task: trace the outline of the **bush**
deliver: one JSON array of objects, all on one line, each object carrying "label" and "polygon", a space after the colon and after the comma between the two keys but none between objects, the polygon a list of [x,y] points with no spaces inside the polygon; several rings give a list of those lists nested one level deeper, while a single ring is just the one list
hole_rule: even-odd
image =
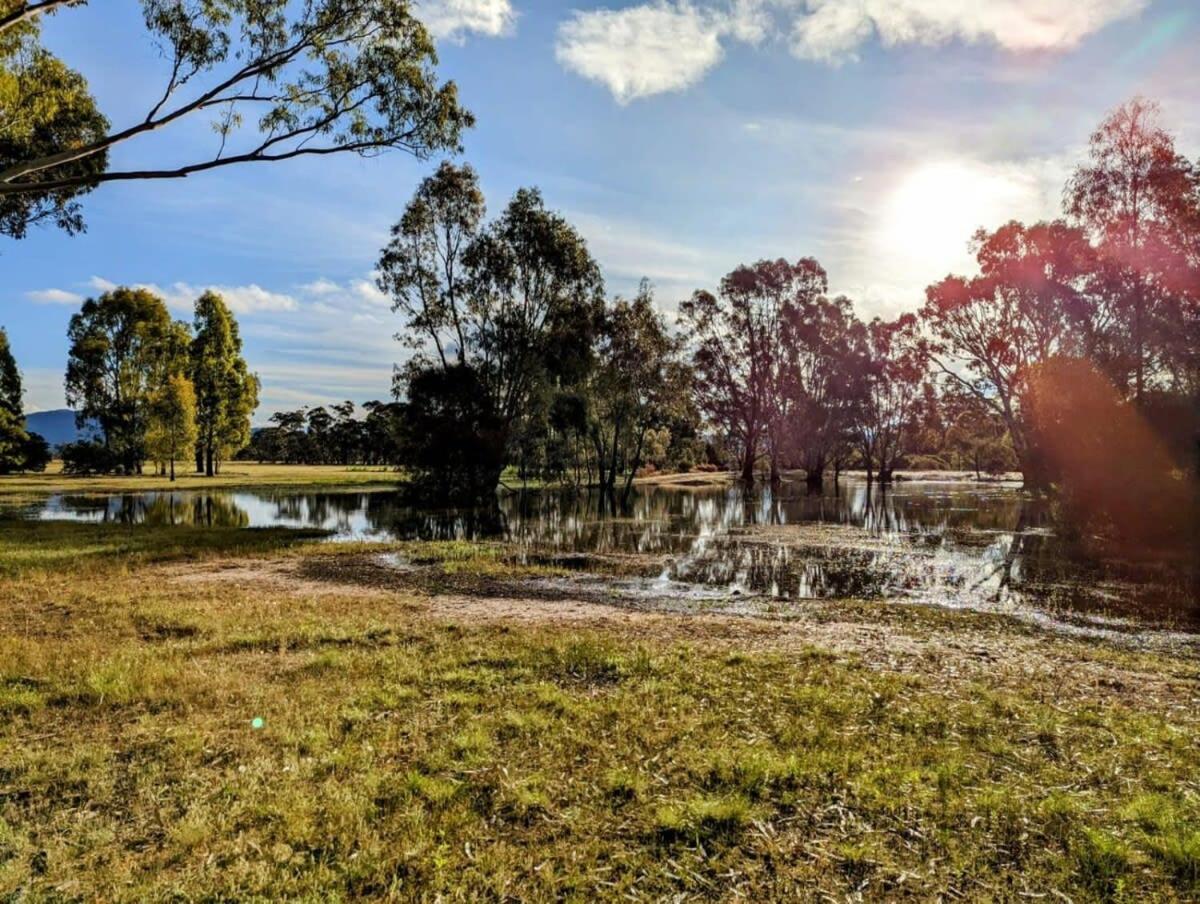
[{"label": "bush", "polygon": [[52,458],[49,445],[43,436],[31,432],[23,445],[22,454],[22,470],[36,472],[43,472]]},{"label": "bush", "polygon": [[81,440],[76,442],[62,445],[60,452],[63,463],[63,472],[67,474],[84,475],[110,473],[117,469],[118,464],[117,457],[101,442],[94,440]]}]

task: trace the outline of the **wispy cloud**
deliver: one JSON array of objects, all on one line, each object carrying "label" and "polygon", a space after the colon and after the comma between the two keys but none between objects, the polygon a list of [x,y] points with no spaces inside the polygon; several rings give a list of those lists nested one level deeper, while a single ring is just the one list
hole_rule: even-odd
[{"label": "wispy cloud", "polygon": [[886,46],[912,44],[933,46],[957,40],[971,43],[987,41],[1011,51],[1052,50],[1069,48],[1110,23],[1139,13],[1149,0],[924,0],[806,0],[806,10],[793,21],[791,47],[800,58],[836,62],[852,59],[858,47],[876,37]]},{"label": "wispy cloud", "polygon": [[[162,298],[170,309],[179,312],[191,311],[197,298],[206,291],[213,291],[220,294],[233,312],[242,315],[270,312],[294,311],[299,304],[292,295],[268,290],[256,284],[196,286],[179,280],[164,287],[154,283],[133,282],[129,285],[147,290]],[[87,283],[90,288],[98,292],[108,292],[118,287],[118,283],[101,276],[92,276]]]},{"label": "wispy cloud", "polygon": [[26,293],[28,298],[36,303],[47,304],[77,305],[82,302],[83,297],[77,293],[57,288],[49,288],[41,290],[36,290]]}]

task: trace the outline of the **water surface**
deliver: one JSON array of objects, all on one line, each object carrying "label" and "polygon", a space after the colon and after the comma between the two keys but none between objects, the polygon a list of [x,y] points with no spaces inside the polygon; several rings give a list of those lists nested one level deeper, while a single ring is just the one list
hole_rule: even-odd
[{"label": "water surface", "polygon": [[770,601],[775,612],[808,599],[881,598],[1016,614],[1070,629],[1128,631],[1150,626],[1200,632],[1200,601],[1195,552],[1169,555],[1108,546],[1099,554],[1083,530],[1057,521],[1053,506],[1005,483],[905,481],[885,491],[851,478],[812,495],[801,482],[745,496],[739,488],[651,487],[638,492],[628,510],[612,513],[594,496],[553,492],[505,493],[488,509],[452,510],[415,507],[394,491],[319,491],[278,489],[96,495],[55,495],[22,511],[24,517],[130,523],[305,527],[328,529],[334,541],[373,539],[504,539],[528,554],[644,554],[654,576],[614,582],[614,592],[713,602]]}]

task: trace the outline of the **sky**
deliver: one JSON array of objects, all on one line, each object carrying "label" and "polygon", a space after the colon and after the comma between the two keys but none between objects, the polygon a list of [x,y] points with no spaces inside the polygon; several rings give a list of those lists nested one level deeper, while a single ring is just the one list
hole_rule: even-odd
[{"label": "sky", "polygon": [[[892,316],[920,305],[925,286],[950,272],[971,272],[968,242],[974,229],[1058,215],[1063,182],[1085,154],[1088,136],[1112,108],[1138,94],[1158,101],[1183,154],[1200,159],[1200,2],[1189,0],[658,0],[646,3],[559,3],[546,0],[423,0],[417,11],[438,40],[441,76],[454,80],[478,124],[465,135],[463,158],[478,169],[491,213],[498,213],[518,186],[533,185],[580,230],[601,267],[609,295],[630,294],[644,275],[666,316],[696,288],[715,288],[724,272],[762,258],[816,256],[828,272],[832,291],[850,296],[861,316]],[[373,264],[417,183],[439,163],[395,153],[368,160],[347,155],[229,168],[176,181],[108,183],[83,199],[88,231],[75,237],[41,227],[19,242],[0,238],[0,316],[25,378],[27,411],[62,407],[67,322],[82,300],[117,285],[153,286],[182,320],[205,287],[221,290],[240,320],[247,359],[264,384],[256,424],[283,408],[388,397],[393,364],[406,353],[393,336],[403,324],[374,284]],[[141,120],[165,80],[166,65],[144,34],[137,2],[122,0],[67,10],[44,23],[45,44],[83,74],[114,127]],[[211,156],[215,135],[199,120],[115,149],[113,167]]]}]

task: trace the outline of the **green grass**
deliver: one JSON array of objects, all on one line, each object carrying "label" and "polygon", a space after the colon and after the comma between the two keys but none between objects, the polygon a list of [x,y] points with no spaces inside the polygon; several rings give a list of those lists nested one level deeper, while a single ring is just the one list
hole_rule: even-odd
[{"label": "green grass", "polygon": [[[901,672],[816,648],[787,652],[731,647],[700,622],[640,620],[586,626],[455,622],[424,615],[422,597],[347,588],[281,595],[245,582],[169,581],[156,562],[220,556],[224,565],[340,554],[281,535],[26,524],[30,532],[0,531],[0,804],[0,900],[347,900],[363,898],[470,900],[724,899],[1013,900],[1057,889],[1075,901],[1195,900],[1200,893],[1200,715],[1194,706],[1195,662],[1123,652],[1110,655],[1145,674],[1170,666],[1177,691],[1156,696],[1108,691],[1073,699],[1048,672],[1014,680]],[[438,566],[490,569],[497,559],[487,548],[430,547]],[[1069,670],[1110,653],[1073,640],[1039,646]],[[951,630],[939,615],[930,630]],[[1035,642],[1024,628],[1010,638]]]},{"label": "green grass", "polygon": [[186,491],[258,487],[343,487],[394,486],[404,482],[404,475],[390,468],[357,466],[281,464],[236,461],[223,464],[220,474],[209,477],[193,473],[185,462],[177,463],[177,481],[152,473],[149,467],[143,475],[124,476],[114,475],[80,476],[62,474],[61,462],[55,461],[42,473],[0,475],[0,499],[10,504],[27,499],[35,499],[46,494],[63,492],[80,494],[164,490]]}]

